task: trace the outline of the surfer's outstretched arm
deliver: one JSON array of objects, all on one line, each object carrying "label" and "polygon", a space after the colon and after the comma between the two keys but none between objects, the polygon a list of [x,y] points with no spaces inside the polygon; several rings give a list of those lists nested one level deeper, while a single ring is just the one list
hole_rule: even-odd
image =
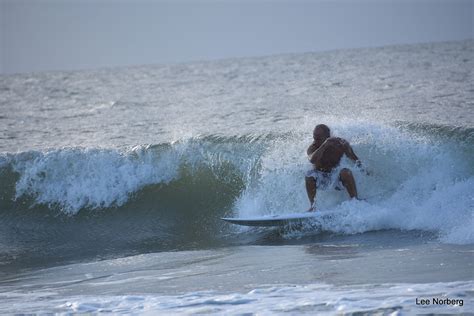
[{"label": "surfer's outstretched arm", "polygon": [[365,169],[362,163],[355,153],[350,145],[346,140],[344,145],[345,147],[345,153],[347,156],[349,158],[355,162],[357,167],[363,172],[364,172],[368,175],[372,174],[371,173]]},{"label": "surfer's outstretched arm", "polygon": [[356,154],[354,152],[352,148],[349,143],[350,142],[344,141],[344,152],[348,158],[354,161],[355,162],[359,162],[360,164],[360,161]]}]

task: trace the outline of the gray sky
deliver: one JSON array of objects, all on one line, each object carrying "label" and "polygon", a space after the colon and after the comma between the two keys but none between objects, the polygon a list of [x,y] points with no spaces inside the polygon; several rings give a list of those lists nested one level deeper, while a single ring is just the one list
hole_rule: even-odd
[{"label": "gray sky", "polygon": [[109,66],[165,63],[198,60],[206,60],[233,57],[268,55],[295,52],[318,51],[345,48],[378,46],[394,44],[457,40],[473,38],[474,0],[373,0],[320,1],[286,0],[193,0],[158,1],[68,0],[0,0],[0,73],[10,73],[53,70],[88,69]]}]

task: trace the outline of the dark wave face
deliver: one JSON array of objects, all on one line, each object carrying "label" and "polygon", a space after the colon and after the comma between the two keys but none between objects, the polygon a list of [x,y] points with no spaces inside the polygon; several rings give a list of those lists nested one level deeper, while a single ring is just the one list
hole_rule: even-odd
[{"label": "dark wave face", "polygon": [[[222,216],[255,216],[273,213],[287,213],[305,210],[308,206],[304,183],[304,172],[311,167],[304,153],[309,141],[306,133],[292,132],[283,134],[231,137],[208,136],[191,138],[172,143],[142,146],[126,149],[63,148],[0,155],[0,263],[3,267],[40,265],[93,257],[104,258],[109,256],[133,254],[155,251],[217,247],[229,244],[255,242],[261,231],[239,229],[219,221]],[[375,125],[362,122],[333,122],[333,133],[348,140],[371,173],[369,177],[344,158],[339,168],[346,167],[353,169],[361,195],[367,201],[348,201],[344,192],[318,192],[319,207],[334,214],[331,220],[302,230],[301,234],[316,234],[324,231],[334,234],[351,234],[384,229],[431,231],[442,243],[473,243],[472,226],[474,171],[474,129],[434,125],[398,123],[394,126]]]}]

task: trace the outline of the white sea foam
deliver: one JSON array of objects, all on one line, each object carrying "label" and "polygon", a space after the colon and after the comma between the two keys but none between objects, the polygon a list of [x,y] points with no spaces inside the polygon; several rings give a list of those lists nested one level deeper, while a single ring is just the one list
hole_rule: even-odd
[{"label": "white sea foam", "polygon": [[43,153],[37,152],[27,159],[22,155],[14,157],[14,170],[19,173],[20,177],[16,184],[16,198],[26,195],[33,196],[37,204],[46,204],[52,206],[59,206],[67,213],[74,214],[84,207],[99,208],[122,205],[127,201],[130,194],[147,184],[156,183],[166,183],[172,180],[177,174],[176,153],[162,153],[158,160],[153,151],[146,151],[141,147],[129,152],[122,152],[114,150],[84,149],[71,148],[48,151]]},{"label": "white sea foam", "polygon": [[[371,175],[367,175],[345,158],[339,168],[346,167],[351,169],[355,176],[360,196],[367,201],[348,201],[347,192],[327,191],[317,191],[317,205],[320,210],[329,212],[333,215],[331,220],[321,223],[321,228],[333,232],[350,234],[382,229],[425,230],[437,233],[443,242],[465,244],[474,242],[473,234],[474,194],[472,190],[474,179],[471,168],[472,158],[454,145],[425,136],[404,132],[397,128],[351,121],[333,122],[333,135],[341,136],[349,140]],[[304,170],[311,168],[305,157],[304,149],[308,146],[309,139],[288,139],[276,141],[261,159],[262,163],[260,176],[254,185],[249,185],[236,203],[235,208],[237,216],[245,217],[256,215],[290,213],[300,210],[308,209],[309,205],[304,187]],[[304,129],[311,131],[311,126],[303,126]]]},{"label": "white sea foam", "polygon": [[131,195],[147,185],[154,184],[166,184],[182,175],[180,169],[185,166],[193,170],[201,166],[206,166],[213,172],[227,163],[231,165],[242,174],[249,174],[257,158],[250,156],[247,152],[247,144],[216,142],[197,139],[182,140],[168,144],[156,146],[138,146],[126,150],[110,149],[64,148],[42,152],[36,151],[14,154],[6,154],[1,157],[5,166],[11,164],[14,171],[19,174],[19,178],[15,185],[15,199],[28,196],[34,198],[35,205],[44,204],[70,214],[75,214],[84,208],[93,209],[121,206],[128,201]]},{"label": "white sea foam", "polygon": [[[298,285],[287,285],[257,288],[244,293],[221,293],[213,291],[188,293],[179,295],[130,295],[112,296],[108,295],[90,296],[86,295],[76,296],[60,296],[50,292],[21,293],[15,292],[1,294],[0,313],[19,313],[27,311],[31,313],[55,313],[59,314],[80,313],[99,313],[154,314],[158,313],[173,314],[213,314],[240,315],[249,313],[261,315],[288,314],[314,314],[331,315],[337,313],[348,313],[365,312],[397,315],[419,313],[467,313],[474,302],[472,294],[473,282],[453,282],[451,283],[402,284],[359,285],[355,286],[338,286],[322,284]],[[431,298],[450,299],[458,304],[443,305],[433,304],[426,306],[416,305],[416,298],[433,300]]]}]

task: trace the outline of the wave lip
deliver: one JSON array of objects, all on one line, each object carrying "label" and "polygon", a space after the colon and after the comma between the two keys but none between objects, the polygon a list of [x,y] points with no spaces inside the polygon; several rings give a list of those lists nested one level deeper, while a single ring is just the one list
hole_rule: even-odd
[{"label": "wave lip", "polygon": [[138,150],[123,153],[112,150],[69,148],[49,151],[44,153],[40,152],[30,153],[31,159],[20,159],[23,157],[15,157],[13,163],[13,170],[20,175],[16,185],[15,200],[27,195],[34,197],[35,204],[45,204],[52,208],[59,207],[66,213],[73,214],[84,208],[97,209],[114,206],[121,206],[128,200],[128,196],[139,188],[151,183],[166,183],[172,180],[177,175],[177,166],[173,163],[175,158],[169,154],[161,154],[159,164],[153,163],[154,153]]},{"label": "wave lip", "polygon": [[113,149],[65,148],[44,151],[34,151],[0,156],[0,170],[7,175],[1,184],[6,187],[14,187],[13,196],[3,196],[3,199],[18,201],[25,199],[31,200],[30,207],[44,205],[51,209],[56,209],[65,214],[73,215],[82,210],[99,210],[114,207],[121,207],[134,195],[149,185],[165,185],[183,178],[188,171],[197,175],[204,168],[220,177],[223,182],[232,181],[235,173],[244,177],[254,169],[258,152],[258,147],[252,139],[208,137],[191,139],[179,142],[154,145],[140,146],[125,150]]}]

